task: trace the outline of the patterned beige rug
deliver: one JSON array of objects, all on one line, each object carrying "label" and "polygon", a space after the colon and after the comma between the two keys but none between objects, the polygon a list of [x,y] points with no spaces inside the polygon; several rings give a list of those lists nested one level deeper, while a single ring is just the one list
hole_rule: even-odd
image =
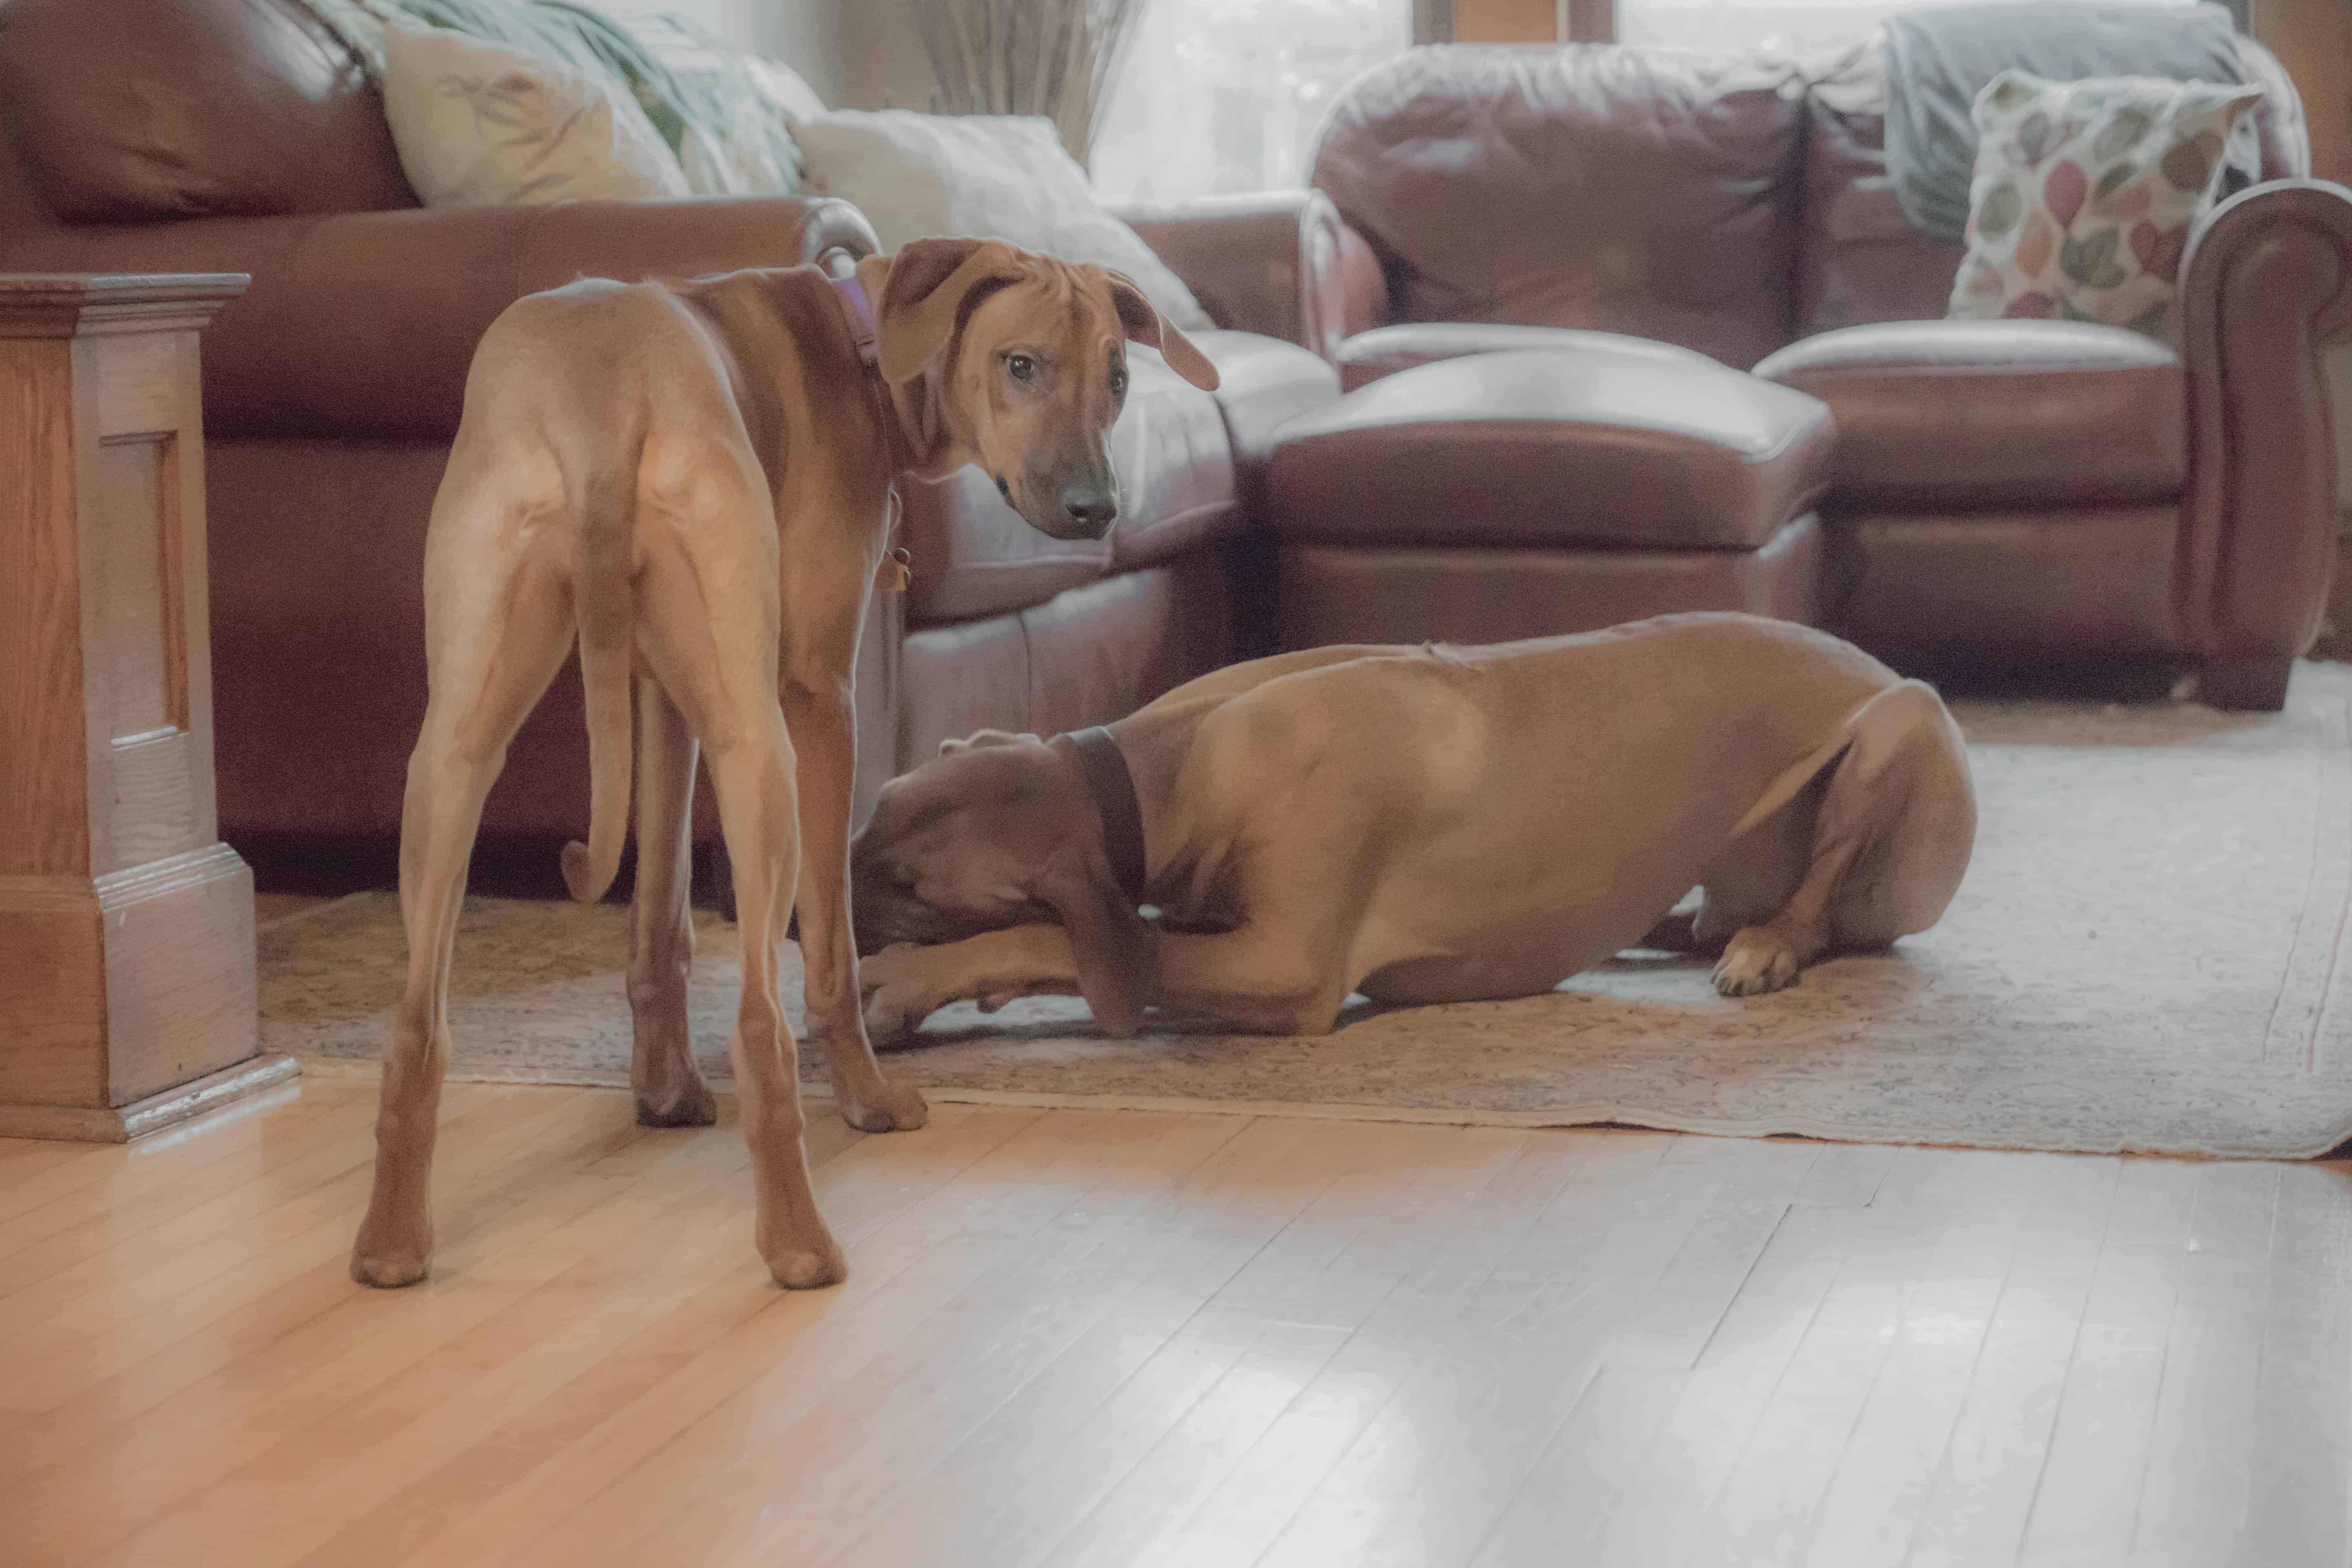
[{"label": "patterned beige rug", "polygon": [[[1089,1037],[1082,1003],[1038,998],[984,1019],[967,1005],[939,1015],[896,1061],[941,1100],[1209,1108],[1524,1125],[1614,1121],[1694,1131],[2063,1150],[2287,1156],[2318,1155],[2352,1136],[2352,1017],[2339,978],[2352,901],[2352,668],[2304,665],[2284,715],[2228,717],[2200,707],[1964,704],[1983,821],[1971,873],[1944,923],[1888,955],[1839,959],[1809,972],[1799,988],[1752,1001],[1717,998],[1699,961],[1633,954],[1540,999],[1384,1011],[1359,1004],[1331,1038],[1279,1040],[1148,1034],[1123,1043]],[[458,935],[453,1021],[457,1076],[566,1082],[626,1082],[625,912],[619,907],[474,900]],[[264,1044],[327,1071],[373,1059],[396,997],[404,946],[391,894],[362,894],[266,930],[262,939]],[[697,1035],[719,1075],[738,974],[731,927],[704,916],[693,1007]]]}]

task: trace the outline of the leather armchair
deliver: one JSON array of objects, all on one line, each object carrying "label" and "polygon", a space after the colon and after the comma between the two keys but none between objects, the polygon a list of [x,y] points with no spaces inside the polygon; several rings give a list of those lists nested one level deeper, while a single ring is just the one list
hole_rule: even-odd
[{"label": "leather armchair", "polygon": [[1365,237],[1345,223],[1327,194],[1312,189],[1213,199],[1172,207],[1131,207],[1118,213],[1186,283],[1220,327],[1265,334],[1307,348],[1336,364],[1346,340],[1376,325],[1388,313],[1387,289],[1378,261]]},{"label": "leather armchair", "polygon": [[2192,235],[2183,263],[2183,356],[2189,379],[2190,467],[2185,508],[2179,584],[2185,636],[2201,664],[2205,694],[2221,706],[2273,709],[2283,703],[2289,667],[2317,634],[2334,556],[2337,464],[2322,350],[2352,334],[2352,191],[2324,182],[2294,179],[2252,187],[2220,205]]},{"label": "leather armchair", "polygon": [[[1866,48],[1812,77],[1764,62],[1698,65],[1608,45],[1538,51],[1458,47],[1422,49],[1358,81],[1333,108],[1314,161],[1316,192],[1251,199],[1251,221],[1154,214],[1155,231],[1214,236],[1232,299],[1282,309],[1286,334],[1327,354],[1349,391],[1432,361],[1559,345],[1591,327],[1676,345],[1822,396],[1836,409],[1844,444],[1822,509],[1821,620],[1902,667],[1947,677],[1990,666],[2138,663],[2197,669],[2206,698],[2229,707],[2277,707],[2293,662],[2314,640],[2335,559],[2336,463],[2321,350],[2352,333],[2352,192],[2308,179],[2309,152],[2294,89],[2261,46],[2241,39],[2248,77],[2270,93],[2259,112],[2264,182],[2217,205],[2183,258],[2179,350],[2114,329],[2026,321],[1972,336],[1941,321],[1959,249],[1904,223],[1885,174],[1883,68]],[[1408,612],[1363,633],[1405,641],[1427,634]],[[1306,239],[1321,195],[1337,209],[1337,237]],[[1291,293],[1343,321],[1337,347]],[[1417,593],[1400,580],[1383,598],[1410,611]]]}]

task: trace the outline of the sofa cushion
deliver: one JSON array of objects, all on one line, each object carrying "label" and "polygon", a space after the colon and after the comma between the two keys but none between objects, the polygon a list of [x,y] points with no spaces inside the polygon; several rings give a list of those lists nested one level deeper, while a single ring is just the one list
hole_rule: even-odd
[{"label": "sofa cushion", "polygon": [[1166,319],[1187,332],[1213,325],[1182,280],[1160,260],[1134,230],[1099,204],[1084,170],[1069,156],[1052,120],[1040,116],[922,114],[901,110],[835,111],[793,123],[810,187],[854,204],[870,218],[887,252],[925,236],[996,237],[1025,249],[1103,267],[1125,274]]},{"label": "sofa cushion", "polygon": [[1479,354],[1537,349],[1573,349],[1606,340],[1627,353],[1643,352],[1664,363],[1714,363],[1695,350],[1645,339],[1568,329],[1489,323],[1416,322],[1375,329],[1349,338],[1339,351],[1338,367],[1342,390],[1350,392],[1389,375],[1421,365]]},{"label": "sofa cushion", "polygon": [[2179,496],[2186,472],[2186,395],[2181,365],[2170,349],[2124,329],[2073,322],[1954,320],[1880,323],[1830,331],[1792,345],[1759,364],[1756,374],[1819,397],[1835,412],[1839,432],[1833,493],[1841,504],[1933,507],[2140,503]]},{"label": "sofa cushion", "polygon": [[1969,246],[1946,315],[1955,319],[2039,319],[2104,322],[2174,341],[2178,272],[2194,226],[2211,211],[2239,127],[2249,128],[2244,156],[2257,157],[2246,115],[2261,99],[2262,88],[2127,77],[2057,82],[2011,69],[1997,77],[1975,102],[1974,120],[1980,136],[1968,222]]},{"label": "sofa cushion", "polygon": [[1825,479],[1835,432],[1828,409],[1813,398],[1717,365],[1664,360],[1645,346],[1600,336],[1578,349],[1503,352],[1425,365],[1385,378],[1285,428],[1269,475],[1273,522],[1288,538],[1330,542],[1520,547],[1571,544],[1660,549],[1758,549],[1809,507]]},{"label": "sofa cushion", "polygon": [[1122,566],[1167,559],[1217,527],[1232,510],[1234,493],[1230,443],[1216,396],[1190,386],[1148,350],[1129,354],[1130,386],[1127,404],[1109,435],[1109,451],[1119,480],[1121,513],[1111,538],[1095,541],[1054,539],[1031,528],[1003,498],[978,467],[967,466],[937,484],[905,482],[906,544],[912,553],[914,576],[905,608],[910,623],[929,624],[1024,609],[1102,576],[1112,568],[1115,550]]},{"label": "sofa cushion", "polygon": [[[1230,455],[1230,472],[1221,485],[1211,464],[1194,465],[1191,505],[1138,508],[1123,518],[1114,534],[1114,562],[1121,569],[1163,561],[1213,539],[1241,532],[1260,498],[1276,434],[1293,419],[1334,402],[1339,395],[1338,377],[1328,361],[1295,344],[1255,332],[1213,329],[1190,335],[1192,341],[1217,369],[1221,383],[1213,394]],[[1132,364],[1157,357],[1139,350],[1129,357]]]},{"label": "sofa cushion", "polygon": [[386,30],[382,86],[386,117],[412,186],[429,206],[543,204],[583,200],[635,201],[683,198],[690,193],[683,171],[637,103],[614,80],[443,28],[391,28]]},{"label": "sofa cushion", "polygon": [[76,223],[131,222],[215,214],[334,213],[416,205],[400,167],[377,93],[338,36],[292,0],[13,0],[0,11],[0,98],[13,146],[57,216]]},{"label": "sofa cushion", "polygon": [[1594,45],[1543,49],[1461,46],[1417,48],[1357,79],[1335,103],[1314,157],[1312,180],[1383,255],[1398,320],[1504,322],[1616,330],[1685,345],[1743,368],[1789,340],[1803,113],[1787,67]]},{"label": "sofa cushion", "polygon": [[1119,570],[1170,559],[1238,525],[1234,462],[1219,393],[1204,392],[1179,378],[1154,351],[1138,347],[1128,354],[1130,381],[1127,404],[1109,434],[1109,450],[1118,479],[1120,512],[1110,540],[1113,562]]},{"label": "sofa cushion", "polygon": [[[1942,316],[1965,248],[1960,240],[1927,235],[1906,221],[1885,166],[1885,127],[1887,99],[1884,53],[1874,38],[1807,73],[1803,214],[1798,271],[1797,334],[1802,337],[1850,325]],[[2273,55],[2242,32],[2234,40],[2245,80],[2263,84],[2267,94],[2254,115],[2264,181],[2308,176],[2311,168],[2307,135],[2296,90]]]}]

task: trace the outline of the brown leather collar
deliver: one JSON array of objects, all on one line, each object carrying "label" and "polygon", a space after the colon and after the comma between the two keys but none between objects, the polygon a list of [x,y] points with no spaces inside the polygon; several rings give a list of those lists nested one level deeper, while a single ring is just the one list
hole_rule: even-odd
[{"label": "brown leather collar", "polygon": [[1082,775],[1095,799],[1102,821],[1107,855],[1130,904],[1142,904],[1148,889],[1148,867],[1141,810],[1129,769],[1120,748],[1108,728],[1097,727],[1069,733],[1065,737],[1073,744]]},{"label": "brown leather collar", "polygon": [[915,466],[890,390],[883,379],[879,365],[877,319],[871,301],[859,280],[853,275],[830,278],[861,361],[866,369],[867,382],[882,428],[891,471],[893,525],[897,521],[898,478]]}]

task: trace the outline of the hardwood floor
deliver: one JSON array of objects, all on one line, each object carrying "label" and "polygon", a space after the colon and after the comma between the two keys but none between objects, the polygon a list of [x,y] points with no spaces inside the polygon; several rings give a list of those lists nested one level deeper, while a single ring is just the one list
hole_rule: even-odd
[{"label": "hardwood floor", "polygon": [[458,1084],[445,1105],[436,1277],[418,1291],[364,1292],[342,1273],[372,1157],[373,1082],[321,1079],[130,1148],[0,1142],[0,1563],[33,1565],[736,1564],[1162,1565],[2137,1564],[2344,1565],[2352,1459],[2352,1167],[2028,1155],[1689,1137],[942,1106],[925,1133],[860,1138],[827,1116],[812,1126],[819,1192],[853,1261],[839,1291],[785,1296],[751,1257],[744,1155],[732,1129],[645,1132],[620,1092]]}]

